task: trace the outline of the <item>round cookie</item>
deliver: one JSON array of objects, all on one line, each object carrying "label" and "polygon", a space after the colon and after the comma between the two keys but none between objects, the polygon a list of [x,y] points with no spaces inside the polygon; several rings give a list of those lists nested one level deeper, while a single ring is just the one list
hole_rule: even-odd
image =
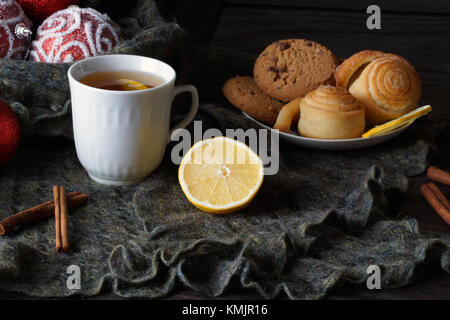
[{"label": "round cookie", "polygon": [[253,78],[245,76],[238,76],[228,80],[223,86],[222,91],[229,102],[239,109],[245,112],[254,118],[260,121],[273,125],[277,118],[279,112],[284,104],[264,94],[256,84]]},{"label": "round cookie", "polygon": [[303,96],[307,93],[317,88],[331,79],[338,63],[337,59],[331,51],[324,46],[316,42],[303,39],[289,39],[275,42],[268,46],[259,56],[256,61],[254,68],[254,79],[263,92],[281,101],[288,102]]}]

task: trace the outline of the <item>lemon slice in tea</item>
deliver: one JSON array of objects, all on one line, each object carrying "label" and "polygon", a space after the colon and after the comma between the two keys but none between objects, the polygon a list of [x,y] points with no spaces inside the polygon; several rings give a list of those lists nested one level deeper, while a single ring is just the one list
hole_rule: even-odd
[{"label": "lemon slice in tea", "polygon": [[137,81],[132,80],[128,79],[118,79],[119,83],[122,87],[123,89],[127,91],[140,90],[144,90],[150,88],[145,85]]}]

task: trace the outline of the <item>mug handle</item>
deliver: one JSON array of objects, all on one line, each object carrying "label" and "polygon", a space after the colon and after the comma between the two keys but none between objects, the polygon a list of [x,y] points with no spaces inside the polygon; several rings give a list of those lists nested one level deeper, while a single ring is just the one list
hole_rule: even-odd
[{"label": "mug handle", "polygon": [[192,85],[181,85],[174,88],[173,97],[172,101],[175,97],[175,96],[183,92],[189,92],[191,95],[191,106],[189,111],[185,118],[179,123],[169,131],[168,144],[172,139],[172,135],[176,135],[176,130],[185,128],[195,117],[198,111],[199,105],[199,101],[197,89]]}]

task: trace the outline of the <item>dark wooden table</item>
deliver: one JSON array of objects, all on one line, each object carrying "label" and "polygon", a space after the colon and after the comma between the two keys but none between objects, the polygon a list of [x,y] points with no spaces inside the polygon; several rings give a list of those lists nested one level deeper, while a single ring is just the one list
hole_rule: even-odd
[{"label": "dark wooden table", "polygon": [[[347,57],[361,49],[375,49],[400,54],[412,62],[418,68],[423,84],[422,102],[433,105],[433,111],[429,118],[437,120],[450,121],[450,5],[447,0],[419,1],[415,0],[379,1],[353,0],[349,1],[309,0],[294,1],[290,0],[226,0],[220,14],[215,30],[211,30],[211,15],[217,16],[217,5],[208,4],[212,11],[204,10],[205,1],[191,1],[204,9],[199,12],[194,10],[190,22],[189,15],[184,15],[182,21],[188,20],[189,28],[198,42],[208,42],[204,39],[211,34],[210,45],[256,54],[263,50],[267,45],[276,40],[290,38],[305,38],[325,44],[340,57]],[[329,292],[328,299],[450,299],[450,275],[437,268],[418,278],[415,283],[403,288],[379,290],[367,290],[365,286],[347,285]],[[428,180],[423,175],[410,178],[410,186],[403,200],[396,205],[396,209],[418,220],[422,231],[449,232],[450,228],[431,208],[421,195],[418,187]],[[207,296],[178,287],[168,299],[258,299],[254,292],[243,291],[238,288],[231,288],[222,297],[216,298]],[[437,150],[430,163],[450,171],[450,127],[448,126],[437,141]],[[369,31],[365,26],[366,9],[369,4],[378,4],[382,11],[382,30]],[[29,298],[19,295],[0,292],[0,298],[24,299]],[[112,294],[104,294],[90,299],[120,299]],[[441,187],[444,193],[450,197],[450,187]]]}]

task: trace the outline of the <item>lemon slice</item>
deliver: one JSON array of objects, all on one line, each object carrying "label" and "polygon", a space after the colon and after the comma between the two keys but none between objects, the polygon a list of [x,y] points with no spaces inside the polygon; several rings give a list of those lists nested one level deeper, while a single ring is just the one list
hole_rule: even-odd
[{"label": "lemon slice", "polygon": [[259,156],[244,143],[225,137],[217,137],[197,142],[185,155],[180,165],[178,177],[181,187],[187,198],[191,203],[202,211],[219,214],[231,213],[243,208],[251,202],[259,190],[263,181],[264,173],[263,163]]},{"label": "lemon slice", "polygon": [[427,106],[420,107],[398,118],[378,126],[377,126],[363,134],[362,137],[365,138],[386,134],[406,125],[407,125],[413,122],[418,118],[432,111],[431,105],[425,105]]},{"label": "lemon slice", "polygon": [[148,89],[148,87],[140,82],[128,79],[119,79],[118,81],[124,90],[130,91],[135,90],[143,90]]},{"label": "lemon slice", "polygon": [[[394,124],[391,126],[383,130],[373,133],[372,132],[370,136],[367,137],[374,137],[384,135],[403,127],[413,123],[416,120],[414,119],[410,119],[412,120],[405,121],[399,122],[401,123]],[[366,133],[367,135],[370,131],[374,130],[372,129]],[[367,136],[362,136],[365,137]]]}]

